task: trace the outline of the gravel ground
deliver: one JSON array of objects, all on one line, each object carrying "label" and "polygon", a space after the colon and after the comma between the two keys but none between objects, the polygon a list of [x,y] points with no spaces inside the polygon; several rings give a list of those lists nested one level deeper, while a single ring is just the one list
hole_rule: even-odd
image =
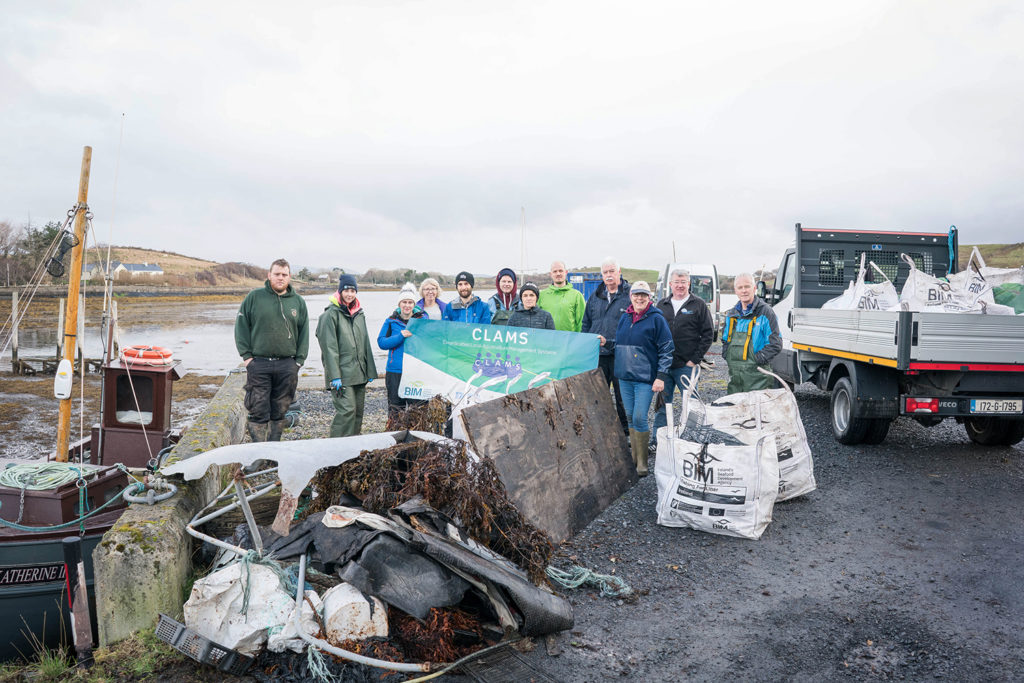
[{"label": "gravel ground", "polygon": [[[804,384],[796,392],[814,458],[818,489],[806,496],[776,505],[773,521],[758,542],[655,525],[656,486],[653,475],[642,480],[557,553],[555,565],[579,564],[624,578],[641,596],[634,602],[603,599],[592,589],[563,592],[574,606],[576,626],[525,655],[533,666],[559,681],[632,680],[672,681],[869,679],[1003,681],[1024,678],[1024,523],[1021,519],[1024,449],[984,448],[970,444],[961,425],[948,421],[929,429],[900,418],[881,446],[843,446],[832,440],[826,393]],[[324,437],[334,410],[326,391],[302,391],[303,420],[286,438]],[[368,390],[363,432],[383,430],[386,398],[382,382]],[[713,399],[724,394],[726,371],[720,356],[718,365],[701,379],[701,392]]]}]

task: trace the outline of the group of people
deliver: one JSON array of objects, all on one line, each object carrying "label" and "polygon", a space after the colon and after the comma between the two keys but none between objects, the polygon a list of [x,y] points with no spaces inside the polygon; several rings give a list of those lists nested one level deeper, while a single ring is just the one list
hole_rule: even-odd
[{"label": "group of people", "polygon": [[[551,285],[542,289],[530,282],[520,285],[513,269],[501,269],[495,279],[495,292],[486,302],[474,294],[475,277],[466,270],[455,276],[457,299],[442,302],[440,284],[427,277],[418,288],[408,282],[399,293],[396,309],[385,321],[377,337],[378,346],[388,354],[385,376],[389,407],[396,410],[408,404],[399,395],[405,340],[411,336],[409,321],[419,318],[596,334],[600,343],[599,366],[611,388],[620,425],[629,437],[633,461],[640,476],[647,475],[651,438],[648,416],[653,399],[659,392],[670,405],[676,388],[684,390],[713,342],[715,323],[706,302],[690,291],[690,274],[681,268],[669,272],[670,295],[657,301],[647,282],[628,283],[614,258],[601,263],[602,282],[588,300],[568,282],[565,264],[556,260],[550,267]],[[286,413],[294,397],[298,372],[308,353],[308,316],[305,303],[290,285],[290,267],[283,258],[272,263],[265,286],[250,292],[242,303],[235,324],[235,343],[247,371],[245,406],[249,412],[248,431],[253,441],[280,440]],[[377,376],[356,277],[341,274],[338,287],[318,321],[316,335],[321,348],[326,387],[331,390],[336,413],[330,429],[330,437],[354,435],[361,431],[366,385]],[[734,279],[737,304],[726,313],[722,336],[723,352],[730,374],[728,393],[769,388],[773,382],[757,368],[766,367],[782,348],[778,325],[773,309],[755,295],[753,276],[745,272]],[[655,414],[654,431],[667,423],[663,406]]]}]

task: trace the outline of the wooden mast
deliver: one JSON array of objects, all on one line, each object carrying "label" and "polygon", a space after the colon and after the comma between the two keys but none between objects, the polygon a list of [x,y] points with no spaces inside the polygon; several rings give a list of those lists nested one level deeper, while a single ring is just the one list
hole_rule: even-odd
[{"label": "wooden mast", "polygon": [[[77,347],[76,340],[78,328],[78,308],[85,237],[88,190],[90,174],[92,148],[86,145],[83,150],[82,162],[74,228],[74,235],[78,241],[72,252],[72,259],[69,274],[69,283],[64,330],[63,358],[73,362]],[[59,400],[58,440],[56,450],[56,461],[67,462],[69,455],[69,440],[72,398]]]}]

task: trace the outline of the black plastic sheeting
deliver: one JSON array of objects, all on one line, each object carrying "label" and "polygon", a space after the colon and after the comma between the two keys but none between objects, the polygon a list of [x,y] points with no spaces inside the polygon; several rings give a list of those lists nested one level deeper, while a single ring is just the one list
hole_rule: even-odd
[{"label": "black plastic sheeting", "polygon": [[566,600],[531,583],[523,572],[506,559],[472,543],[448,518],[416,498],[391,511],[386,531],[365,526],[357,521],[339,529],[322,525],[323,513],[312,515],[294,528],[287,537],[268,539],[267,549],[278,561],[287,561],[309,551],[311,565],[328,573],[336,571],[339,576],[366,594],[375,596],[418,619],[426,618],[431,608],[452,606],[461,602],[469,590],[482,592],[497,614],[511,614],[523,635],[541,635],[571,628],[573,623],[572,608]]}]

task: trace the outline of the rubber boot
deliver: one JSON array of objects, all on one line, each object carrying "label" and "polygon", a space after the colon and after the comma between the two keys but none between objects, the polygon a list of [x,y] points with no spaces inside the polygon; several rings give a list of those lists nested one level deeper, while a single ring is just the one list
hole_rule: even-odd
[{"label": "rubber boot", "polygon": [[279,420],[272,420],[269,424],[269,431],[267,439],[269,441],[281,441],[282,436],[285,426],[286,420],[283,419]]},{"label": "rubber boot", "polygon": [[628,432],[630,443],[630,449],[632,461],[635,467],[637,463],[637,454],[636,435],[636,431],[630,428]]},{"label": "rubber boot", "polygon": [[636,432],[637,448],[637,472],[638,476],[643,477],[648,475],[648,458],[649,452],[648,448],[649,444],[648,438],[650,432],[640,432]]},{"label": "rubber boot", "polygon": [[262,442],[268,440],[269,423],[257,423],[252,421],[248,421],[247,426],[247,430],[252,442]]}]

